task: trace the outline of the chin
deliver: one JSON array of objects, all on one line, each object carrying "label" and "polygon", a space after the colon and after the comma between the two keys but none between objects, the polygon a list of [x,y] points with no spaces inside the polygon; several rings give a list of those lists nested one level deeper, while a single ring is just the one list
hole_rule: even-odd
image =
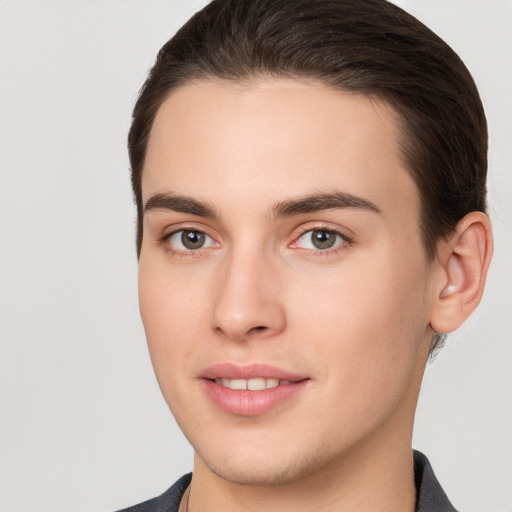
[{"label": "chin", "polygon": [[221,460],[205,457],[196,453],[197,455],[210,471],[222,479],[238,485],[257,486],[267,486],[291,484],[313,473],[325,464],[317,457],[303,457],[299,460],[296,453],[289,458],[284,456],[280,457],[274,455],[267,460],[261,460],[261,456],[254,460],[247,456],[237,456]]}]

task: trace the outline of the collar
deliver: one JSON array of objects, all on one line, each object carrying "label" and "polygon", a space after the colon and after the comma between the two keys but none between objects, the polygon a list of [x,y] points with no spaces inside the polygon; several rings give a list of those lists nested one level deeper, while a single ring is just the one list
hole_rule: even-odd
[{"label": "collar", "polygon": [[414,451],[414,470],[416,490],[416,505],[415,512],[457,512],[449,500],[436,477],[429,461],[425,455],[418,451]]}]

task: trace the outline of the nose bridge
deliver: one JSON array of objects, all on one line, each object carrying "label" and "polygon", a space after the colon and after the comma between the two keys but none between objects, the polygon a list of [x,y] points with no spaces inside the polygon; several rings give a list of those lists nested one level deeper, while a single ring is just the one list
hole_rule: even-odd
[{"label": "nose bridge", "polygon": [[230,338],[241,340],[248,338],[269,336],[283,330],[285,321],[283,304],[280,303],[280,285],[277,268],[271,257],[262,250],[256,250],[249,245],[231,251],[226,259],[217,279],[218,287],[213,309],[213,328]]}]

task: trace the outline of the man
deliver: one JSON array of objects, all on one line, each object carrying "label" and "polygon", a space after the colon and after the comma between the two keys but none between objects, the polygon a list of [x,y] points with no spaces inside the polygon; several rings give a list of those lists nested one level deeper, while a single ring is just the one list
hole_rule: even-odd
[{"label": "man", "polygon": [[425,456],[411,451],[414,412],[428,354],[443,342],[443,335],[458,328],[479,304],[492,252],[491,226],[485,212],[487,131],[483,109],[471,76],[456,54],[427,28],[399,8],[383,0],[216,0],[199,12],[163,47],[136,103],[129,141],[133,188],[137,204],[140,308],[153,364],[164,398],[195,451],[194,470],[159,497],[126,510],[155,511],[328,510],[455,511],[437,481]]}]

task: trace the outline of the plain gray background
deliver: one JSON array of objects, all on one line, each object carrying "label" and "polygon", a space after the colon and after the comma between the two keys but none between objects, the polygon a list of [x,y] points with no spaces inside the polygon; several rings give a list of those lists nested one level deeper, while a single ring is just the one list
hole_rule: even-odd
[{"label": "plain gray background", "polygon": [[[159,48],[203,1],[149,0],[4,0],[0,2],[0,230],[0,308],[1,314],[0,401],[0,510],[4,512],[106,511],[130,505],[161,493],[180,475],[191,469],[192,453],[162,400],[151,368],[137,306],[134,222],[125,139],[136,94]],[[439,478],[455,505],[465,512],[512,512],[512,99],[512,2],[506,0],[404,0],[396,2],[424,21],[458,51],[474,75],[485,103],[490,129],[490,212],[495,231],[496,251],[482,305],[466,326],[453,336],[427,372],[418,409],[414,446],[428,454]]]}]

